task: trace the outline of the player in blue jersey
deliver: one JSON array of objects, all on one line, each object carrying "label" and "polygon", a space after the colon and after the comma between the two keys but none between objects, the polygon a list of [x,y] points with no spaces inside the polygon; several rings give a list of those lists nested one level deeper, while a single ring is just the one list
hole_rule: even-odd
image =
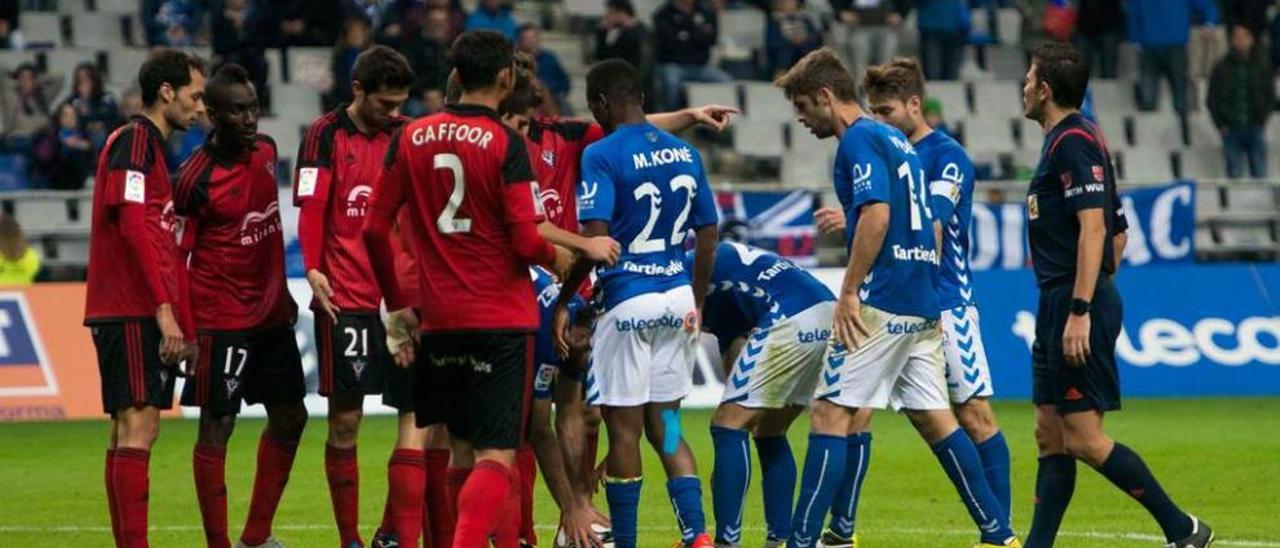
[{"label": "player in blue jersey", "polygon": [[[617,264],[599,268],[597,293],[603,307],[592,334],[592,357],[586,382],[592,394],[589,403],[602,406],[609,437],[605,487],[617,547],[634,547],[642,476],[639,441],[643,433],[658,452],[668,477],[667,489],[675,508],[685,546],[709,547],[694,456],[680,435],[679,406],[691,387],[699,317],[714,261],[718,214],[698,153],[692,146],[646,122],[643,110],[643,87],[637,70],[622,60],[608,60],[595,65],[587,75],[588,106],[608,136],[586,148],[582,160],[582,183],[578,190],[579,219],[587,236],[610,235],[624,247]],[[560,354],[565,356],[568,294],[563,292],[554,315],[553,335]],[[565,282],[565,287],[578,287],[595,264],[581,258]],[[684,265],[685,239],[690,228],[696,231],[696,256],[691,277]]]},{"label": "player in blue jersey", "polygon": [[[822,358],[829,336],[835,296],[810,273],[772,252],[724,241],[718,247],[708,295],[703,310],[702,330],[717,337],[727,374],[723,398],[712,419],[711,432],[716,456],[711,478],[716,525],[715,540],[718,546],[741,546],[743,510],[752,467],[748,436],[753,436],[759,453],[767,530],[765,547],[778,546],[788,537],[797,469],[786,435],[789,426],[810,401],[822,368]],[[686,253],[686,268],[693,268],[694,252]]]},{"label": "player in blue jersey", "polygon": [[[914,149],[901,131],[865,116],[857,101],[854,80],[835,53],[825,48],[807,55],[776,82],[793,104],[800,122],[819,138],[839,138],[833,177],[837,196],[844,211],[850,257],[833,316],[833,340],[829,343],[812,409],[809,445],[788,548],[807,548],[817,542],[824,516],[834,503],[846,471],[856,467],[848,448],[857,409],[890,407],[903,412],[930,446],[978,527],[982,546],[1020,546],[1007,515],[987,482],[977,450],[952,413],[946,387],[939,320],[940,308],[934,287],[938,260],[924,171]],[[825,546],[851,546],[853,539],[822,539]]]},{"label": "player in blue jersey", "polygon": [[976,177],[972,162],[960,144],[944,132],[936,132],[926,123],[921,107],[925,96],[924,79],[919,63],[912,59],[897,59],[887,64],[869,67],[862,76],[861,84],[871,110],[880,120],[893,126],[909,137],[921,161],[929,191],[929,202],[934,218],[933,228],[940,255],[939,275],[935,283],[940,303],[947,384],[956,417],[977,448],[989,483],[1003,507],[1010,511],[1009,450],[988,400],[993,394],[993,385],[980,328],[979,314],[973,296],[968,262],[973,195]]}]

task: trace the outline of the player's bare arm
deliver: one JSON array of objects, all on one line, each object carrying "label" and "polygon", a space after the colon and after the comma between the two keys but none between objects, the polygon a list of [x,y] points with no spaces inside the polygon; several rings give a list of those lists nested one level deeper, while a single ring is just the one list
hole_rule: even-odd
[{"label": "player's bare arm", "polygon": [[[1076,272],[1073,290],[1073,299],[1092,300],[1101,265],[1106,237],[1106,229],[1103,208],[1091,208],[1079,211],[1077,216],[1080,226]],[[1066,361],[1073,366],[1083,366],[1089,354],[1090,315],[1087,311],[1084,315],[1069,314],[1063,336],[1063,350]]]},{"label": "player's bare arm", "polygon": [[692,285],[695,301],[695,317],[692,322],[686,322],[685,331],[696,331],[700,329],[702,311],[710,284],[715,261],[715,257],[719,236],[718,225],[710,224],[696,229],[695,257],[694,262]]},{"label": "player's bare arm", "polygon": [[708,127],[718,132],[723,130],[730,123],[732,116],[741,113],[737,108],[713,104],[696,107],[691,107],[672,112],[650,114],[646,116],[647,121],[656,127],[665,131],[677,133],[698,125]]},{"label": "player's bare arm", "polygon": [[594,261],[608,265],[612,265],[616,263],[621,252],[621,246],[609,236],[585,237],[565,230],[548,221],[544,221],[538,225],[539,234],[545,239],[556,245],[573,250]]},{"label": "player's bare arm", "polygon": [[[553,313],[552,338],[557,353],[562,359],[568,357],[570,353],[570,348],[567,337],[569,322],[567,305],[572,297],[572,291],[561,291],[560,295]],[[564,277],[562,283],[562,287],[569,288],[579,288],[597,263],[586,257],[580,257]],[[582,235],[589,238],[603,236],[607,237],[610,225],[605,221],[593,220],[583,224]]]},{"label": "player's bare arm", "polygon": [[888,204],[880,202],[863,205],[854,233],[851,254],[833,316],[833,335],[837,341],[850,348],[858,348],[870,332],[862,319],[860,311],[861,305],[859,294],[860,285],[867,275],[884,242],[888,229],[890,218],[890,209]]},{"label": "player's bare arm", "polygon": [[1117,273],[1122,263],[1123,254],[1128,242],[1128,236],[1127,231],[1116,233],[1112,239],[1113,255],[1115,263],[1113,275]]},{"label": "player's bare arm", "polygon": [[531,417],[532,423],[530,441],[545,483],[561,513],[560,527],[574,546],[600,546],[600,539],[592,530],[591,525],[594,520],[594,513],[590,510],[588,501],[574,489],[570,481],[560,441],[551,423],[551,408],[549,399],[534,402]]}]

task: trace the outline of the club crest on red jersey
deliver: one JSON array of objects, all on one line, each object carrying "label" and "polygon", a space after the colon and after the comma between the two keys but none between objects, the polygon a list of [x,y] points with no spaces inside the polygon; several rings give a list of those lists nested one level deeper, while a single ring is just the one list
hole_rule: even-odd
[{"label": "club crest on red jersey", "polygon": [[346,212],[347,217],[364,217],[369,203],[369,199],[372,191],[371,187],[367,185],[358,185],[349,190],[346,200],[347,203]]}]

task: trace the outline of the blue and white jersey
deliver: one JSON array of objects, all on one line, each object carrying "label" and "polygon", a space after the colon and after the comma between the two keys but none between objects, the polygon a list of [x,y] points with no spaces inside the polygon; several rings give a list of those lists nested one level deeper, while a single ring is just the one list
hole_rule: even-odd
[{"label": "blue and white jersey", "polygon": [[[764,328],[808,309],[817,304],[836,300],[831,291],[810,273],[791,262],[771,252],[737,243],[721,242],[718,247],[709,290],[702,313],[702,324],[705,330],[715,335],[723,348],[736,338],[744,335],[753,328]],[[694,252],[689,250],[685,259],[686,269],[692,272]]]},{"label": "blue and white jersey", "polygon": [[914,144],[929,183],[930,205],[934,217],[942,226],[943,241],[937,288],[941,308],[946,310],[974,304],[968,261],[973,195],[976,179],[972,161],[959,143],[946,134],[935,131]]},{"label": "blue and white jersey", "polygon": [[[554,308],[560,294],[561,286],[552,277],[550,273],[540,266],[529,267],[538,304],[540,317],[540,326],[535,339],[535,355],[536,365],[546,364],[559,365],[561,361],[555,351],[551,336],[552,322]],[[584,300],[579,296],[575,294],[569,302],[567,307],[571,321],[585,304]]]},{"label": "blue and white jersey", "polygon": [[582,181],[577,191],[579,221],[583,223],[595,220],[609,223],[609,235],[621,244],[622,252],[618,263],[611,267],[600,267],[597,272],[605,310],[638,295],[664,292],[691,282],[684,265],[685,238],[689,230],[718,223],[718,211],[698,153],[694,148],[678,138],[647,123],[620,126],[611,134],[587,147],[582,158]]},{"label": "blue and white jersey", "polygon": [[903,133],[892,127],[864,116],[856,121],[844,132],[837,149],[833,178],[836,193],[846,215],[846,241],[851,245],[862,207],[874,203],[887,203],[890,208],[890,220],[883,244],[867,277],[861,283],[859,297],[863,303],[894,314],[938,319],[940,310],[934,286],[938,263],[925,174],[915,150]]}]

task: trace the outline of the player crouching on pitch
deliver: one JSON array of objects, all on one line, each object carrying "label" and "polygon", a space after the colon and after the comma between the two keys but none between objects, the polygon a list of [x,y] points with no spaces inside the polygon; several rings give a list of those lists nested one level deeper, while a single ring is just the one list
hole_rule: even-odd
[{"label": "player crouching on pitch", "polygon": [[[708,295],[703,310],[702,330],[718,337],[727,375],[722,401],[713,416],[711,430],[716,455],[711,479],[717,546],[740,546],[745,498],[752,468],[748,436],[752,434],[759,454],[767,531],[764,547],[780,546],[788,538],[796,478],[796,463],[785,434],[794,420],[806,407],[816,387],[822,367],[822,358],[828,342],[835,298],[831,291],[811,274],[776,254],[738,243],[722,242],[718,247]],[[692,269],[694,253],[686,253],[686,269]]]}]

